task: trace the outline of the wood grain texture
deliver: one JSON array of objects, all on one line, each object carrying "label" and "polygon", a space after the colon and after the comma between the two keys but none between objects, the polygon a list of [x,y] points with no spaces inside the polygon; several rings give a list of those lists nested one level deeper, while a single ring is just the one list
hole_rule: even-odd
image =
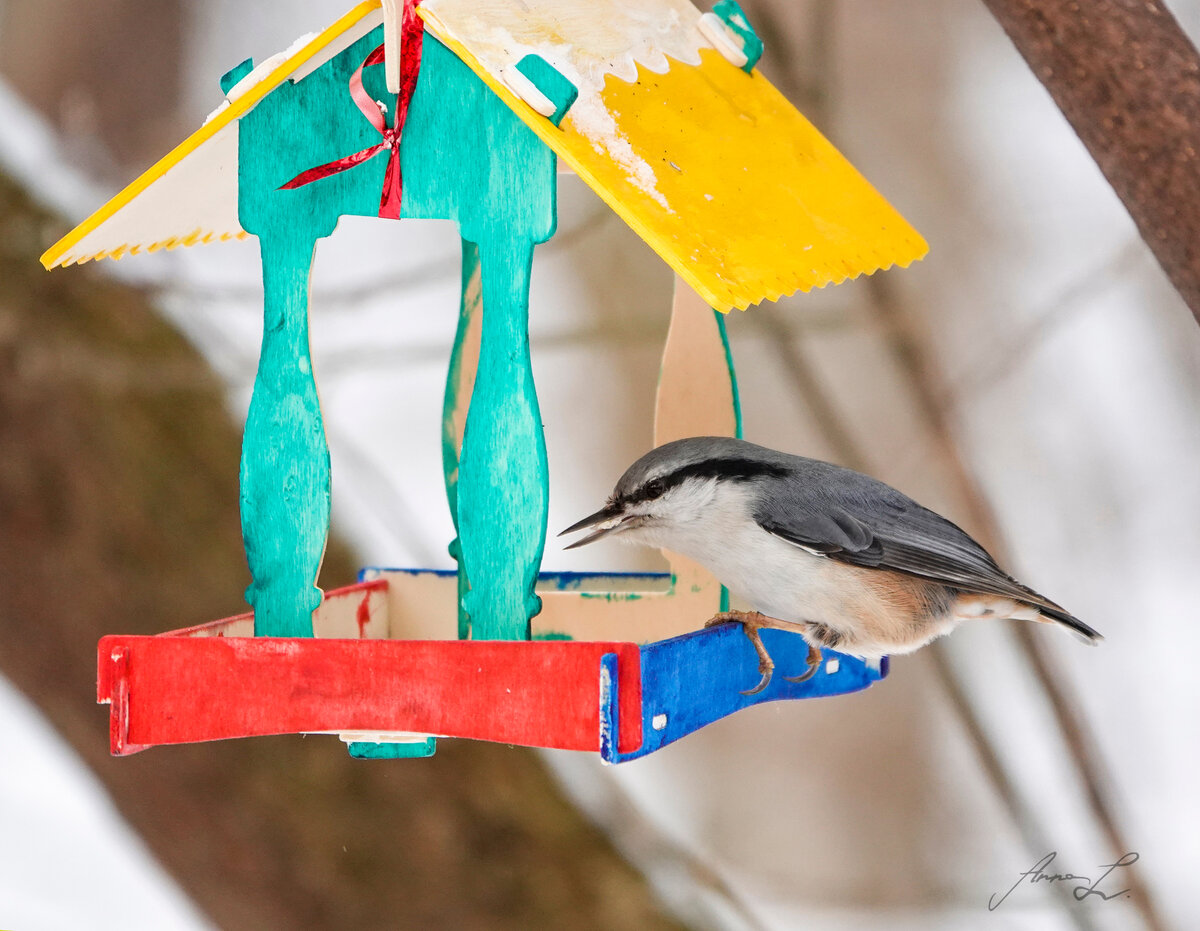
[{"label": "wood grain texture", "polygon": [[[691,631],[728,606],[728,595],[718,581],[699,565],[676,554],[664,552],[671,569],[671,577],[655,588],[603,590],[612,580],[600,578],[542,589],[543,612],[533,620],[534,636],[567,636],[579,639],[626,639],[641,643],[663,640]],[[664,348],[656,402],[654,441],[656,446],[680,438],[699,435],[741,436],[740,411],[733,362],[722,318],[684,280],[677,275],[669,328]]]},{"label": "wood grain texture", "polygon": [[555,156],[440,41],[426,36],[421,75],[409,112],[401,158],[407,192],[404,215],[457,219],[463,239],[478,246],[481,271],[482,314],[479,359],[464,431],[455,496],[460,547],[464,613],[469,617],[473,639],[528,639],[530,618],[540,607],[534,588],[545,539],[548,483],[544,441],[528,347],[528,292],[533,246],[548,239],[555,229]]},{"label": "wood grain texture", "polygon": [[[676,276],[671,320],[663,353],[662,369],[656,399],[654,442],[656,447],[683,438],[695,436],[741,436],[741,416],[732,357],[723,321],[681,276]],[[681,555],[664,551],[672,572],[674,591],[717,603],[714,613],[728,608],[728,593],[706,569]]]},{"label": "wood grain texture", "polygon": [[272,637],[312,637],[311,615],[322,599],[316,582],[327,541],[330,509],[330,459],[311,360],[308,325],[308,283],[315,240],[302,226],[261,237],[265,296],[263,339],[254,387],[245,427],[240,473],[240,500],[243,536],[252,582],[245,595],[255,614],[255,634]]},{"label": "wood grain texture", "polygon": [[[0,346],[0,671],[31,700],[102,784],[109,800],[212,922],[227,931],[291,928],[338,931],[350,928],[597,931],[617,928],[676,929],[640,876],[564,795],[537,753],[484,742],[448,741],[432,759],[391,765],[351,759],[333,738],[272,737],[180,746],[118,759],[108,755],[107,710],[95,705],[96,641],[109,632],[150,634],[238,612],[247,577],[237,511],[240,426],[230,421],[224,387],[192,347],[153,307],[146,293],[89,267],[50,275],[37,264],[38,254],[69,225],[37,207],[0,173],[0,286],[8,337]],[[322,567],[322,585],[331,590],[354,581],[356,566],[335,537]],[[454,637],[453,591],[445,599],[447,636]],[[58,360],[49,366],[22,364],[30,358]],[[353,599],[345,622],[356,630]]]},{"label": "wood grain texture", "polygon": [[[646,0],[638,3],[531,0],[519,5],[497,0],[425,0],[419,11],[428,28],[460,56],[621,218],[715,308],[724,311],[920,259],[928,249],[923,239],[812,125],[757,70],[751,75],[733,67],[699,35],[697,9],[687,0]],[[502,76],[527,53],[538,53],[579,90],[577,100],[557,127],[509,90]]]},{"label": "wood grain texture", "polygon": [[[263,344],[243,441],[241,500],[243,534],[252,578],[246,599],[255,610],[255,631],[258,636],[287,637],[312,636],[311,615],[322,597],[315,585],[328,533],[331,481],[329,455],[310,352],[308,329],[308,285],[316,240],[332,233],[342,214],[376,216],[387,156],[291,191],[279,187],[303,171],[376,143],[379,134],[350,101],[348,80],[383,36],[379,27],[298,83],[285,82],[242,119],[239,135],[239,219],[244,229],[260,238],[265,292]],[[383,84],[382,67],[364,72],[364,87],[394,105]]]},{"label": "wood grain texture", "polygon": [[1162,0],[1093,0],[1085,5],[1073,0],[984,0],[1037,77],[1041,80],[1122,201],[1171,282],[1200,321],[1200,55]]},{"label": "wood grain texture", "polygon": [[[442,452],[444,477],[448,504],[455,530],[455,537],[449,548],[450,555],[461,568],[462,562],[461,542],[458,536],[458,499],[457,492],[460,456],[470,400],[478,365],[482,308],[482,291],[478,245],[462,240],[462,283],[458,324],[449,362],[443,407]],[[458,637],[465,639],[470,635],[470,622],[463,604],[467,586],[465,570],[457,572]]]},{"label": "wood grain texture", "polygon": [[[114,754],[134,753],[151,746],[277,734],[376,731],[427,733],[518,745],[593,751],[600,749],[600,662],[605,653],[619,656],[618,681],[627,701],[621,716],[621,751],[633,752],[642,745],[639,647],[627,642],[564,642],[347,640],[118,635],[103,638],[99,645],[98,700],[111,704],[111,747]],[[134,707],[126,700],[130,694],[138,696]]]},{"label": "wood grain texture", "polygon": [[238,121],[278,87],[303,78],[383,22],[378,0],[363,0],[326,29],[273,66],[264,61],[265,74],[212,113],[206,123],[46,251],[40,259],[46,268],[107,257],[117,258],[159,248],[172,248],[246,237],[237,220]]}]

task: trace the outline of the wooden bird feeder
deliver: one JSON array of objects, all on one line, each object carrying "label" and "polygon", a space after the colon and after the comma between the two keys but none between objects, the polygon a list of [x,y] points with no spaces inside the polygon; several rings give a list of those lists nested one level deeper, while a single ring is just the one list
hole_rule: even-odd
[{"label": "wooden bird feeder", "polygon": [[[251,577],[246,615],[155,636],[107,636],[99,644],[99,700],[111,704],[111,752],[125,755],[150,746],[281,733],[338,733],[361,758],[432,755],[437,736],[600,752],[611,763],[639,757],[752,703],[848,693],[882,678],[887,667],[827,652],[815,676],[796,684],[779,676],[759,695],[740,694],[756,668],[756,654],[735,625],[696,630],[728,602],[718,582],[694,565],[669,553],[670,575],[539,573],[547,521],[548,473],[527,335],[529,277],[534,248],[555,233],[556,158],[561,158],[676,271],[677,283],[657,402],[656,441],[740,432],[737,393],[722,312],[921,258],[925,242],[755,68],[762,45],[733,0],[704,15],[683,0],[365,0],[323,32],[258,66],[248,61],[222,78],[226,100],[198,131],[45,254],[46,268],[254,235],[260,239],[266,300],[261,356],[244,435],[240,493],[243,534]],[[457,220],[463,243],[463,292],[445,399],[443,449],[457,571],[367,569],[356,586],[323,595],[316,586],[330,512],[330,463],[308,345],[308,281],[315,245],[346,215]],[[808,648],[800,638],[768,629],[761,634],[781,669],[805,669]]]}]

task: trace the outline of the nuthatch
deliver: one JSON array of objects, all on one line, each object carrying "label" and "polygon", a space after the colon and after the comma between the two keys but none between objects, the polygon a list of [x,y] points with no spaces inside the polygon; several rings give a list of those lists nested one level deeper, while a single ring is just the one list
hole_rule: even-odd
[{"label": "nuthatch", "polygon": [[959,527],[882,482],[843,467],[779,452],[730,437],[695,437],[668,443],[643,456],[624,473],[604,508],[566,529],[563,534],[591,528],[593,532],[567,548],[581,546],[610,535],[631,542],[668,549],[700,563],[755,611],[720,614],[707,623],[739,622],[757,652],[762,680],[748,695],[764,689],[775,667],[757,632],[764,627],[799,632],[810,646],[808,671],[791,682],[812,676],[820,661],[821,646],[866,658],[912,652],[968,619],[991,617],[1056,623],[1093,643],[1103,639],[1097,631],[1002,571],[988,553]]}]

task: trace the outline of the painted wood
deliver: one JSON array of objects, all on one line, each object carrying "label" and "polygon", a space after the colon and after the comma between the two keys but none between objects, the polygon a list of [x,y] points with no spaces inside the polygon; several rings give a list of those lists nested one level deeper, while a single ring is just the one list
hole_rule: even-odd
[{"label": "painted wood", "polygon": [[[605,657],[602,678],[602,758],[611,763],[625,762],[650,754],[720,719],[757,704],[849,694],[866,688],[888,675],[888,659],[875,664],[827,650],[815,674],[804,682],[789,682],[780,674],[761,692],[750,696],[741,692],[754,680],[757,663],[753,648],[737,624],[728,624],[643,646],[640,650],[641,692],[636,696],[628,694],[619,674],[620,664],[613,653]],[[763,642],[781,669],[802,671],[807,665],[808,645],[799,637],[774,630],[764,633]],[[631,752],[620,749],[628,744],[624,734],[630,702],[636,704],[640,713],[640,746]]]},{"label": "painted wood", "polygon": [[752,72],[763,54],[764,44],[753,28],[748,18],[736,0],[720,0],[713,7],[713,13],[737,38],[738,47],[744,60],[738,67],[748,73]]},{"label": "painted wood", "polygon": [[[314,636],[320,638],[363,639],[388,639],[391,635],[389,619],[391,607],[388,580],[381,578],[375,578],[328,592],[313,617]],[[168,632],[162,636],[185,637],[249,637],[254,635],[254,616],[252,612]]]},{"label": "painted wood", "polygon": [[[656,446],[682,437],[701,435],[740,436],[740,411],[732,360],[722,320],[682,279],[677,277],[670,324],[664,349],[656,403],[654,442]],[[655,590],[606,592],[542,591],[543,611],[534,621],[533,636],[567,636],[583,639],[620,638],[643,643],[670,638],[695,629],[727,606],[727,594],[705,569],[677,554],[664,552],[673,573],[670,582],[659,585]]]},{"label": "painted wood", "polygon": [[[299,83],[282,85],[241,120],[239,139],[239,216],[242,228],[260,237],[265,296],[263,345],[244,436],[241,475],[242,528],[252,579],[246,598],[255,611],[255,633],[260,636],[283,637],[312,636],[311,614],[322,598],[316,582],[327,538],[330,508],[330,463],[308,340],[308,286],[315,241],[332,233],[342,214],[376,215],[387,161],[385,153],[352,169],[290,191],[280,188],[299,173],[377,143],[379,133],[349,99],[349,80],[383,37],[378,27]],[[387,95],[380,67],[364,70],[363,85],[373,97],[394,103]]]},{"label": "painted wood", "polygon": [[403,0],[382,0],[384,21],[385,65],[386,87],[391,94],[399,94],[401,86],[401,71],[400,64],[402,44]]},{"label": "painted wood", "polygon": [[263,340],[255,383],[244,431],[240,475],[240,495],[242,532],[252,581],[245,598],[255,611],[255,634],[260,636],[289,637],[312,636],[311,615],[322,599],[316,581],[327,541],[330,507],[330,469],[329,454],[311,360],[307,317],[309,276],[315,240],[312,231],[297,227],[275,230],[261,237],[265,296]]},{"label": "painted wood", "polygon": [[463,607],[470,620],[472,636],[478,639],[529,639],[531,619],[542,605],[534,590],[545,541],[548,506],[548,472],[543,430],[533,379],[528,342],[528,292],[533,253],[533,243],[501,240],[480,244],[484,306],[479,363],[464,435],[458,494],[459,529],[463,568],[468,586],[463,595]]},{"label": "painted wood", "polygon": [[470,71],[437,40],[427,36],[420,79],[409,112],[401,158],[408,192],[404,215],[457,219],[463,239],[478,246],[482,301],[479,360],[465,424],[455,494],[464,608],[474,639],[528,639],[530,617],[540,605],[533,591],[544,544],[548,489],[544,442],[528,348],[528,288],[534,245],[551,237],[555,227],[555,157]]},{"label": "painted wood", "polygon": [[[459,538],[458,499],[457,492],[460,456],[470,400],[478,365],[482,311],[482,287],[478,246],[463,239],[462,246],[462,284],[458,325],[449,363],[443,407],[442,452],[444,478],[448,504],[455,530],[455,537],[448,550],[458,566],[462,566],[461,542]],[[455,573],[457,584],[455,603],[458,607],[457,635],[464,640],[470,635],[470,624],[463,601],[467,589],[465,569]]]},{"label": "painted wood", "polygon": [[323,32],[300,40],[278,58],[278,65],[231,101],[224,102],[208,117],[204,125],[45,252],[40,261],[47,269],[89,261],[246,237],[238,222],[238,121],[285,82],[301,80],[383,22],[378,0],[362,0]]},{"label": "painted wood", "polygon": [[[635,644],[610,642],[380,641],[251,638],[142,637],[104,637],[99,646],[99,701],[111,703],[113,752],[131,752],[147,746],[287,733],[412,732],[534,746],[597,751],[600,727],[600,661],[606,653],[618,654],[618,680],[628,700],[620,718],[622,751],[631,752],[641,745],[639,652]],[[136,696],[136,706],[122,701],[123,696]]]},{"label": "painted wood", "polygon": [[[578,90],[571,82],[541,56],[536,54],[527,54],[516,64],[516,71],[535,87],[545,100],[550,104],[549,111],[539,110],[557,128],[578,97]],[[522,98],[528,103],[532,103],[527,96]]]},{"label": "painted wood", "polygon": [[734,66],[745,70],[749,62],[748,57],[742,49],[741,42],[731,28],[714,12],[707,12],[701,16],[699,27],[700,31],[713,47],[729,62]]},{"label": "painted wood", "polygon": [[[451,48],[649,244],[715,308],[724,311],[918,259],[928,251],[923,239],[812,125],[759,73],[748,74],[730,65],[698,32],[699,12],[688,0],[527,0],[519,5],[502,0],[424,0],[420,12],[430,29]],[[503,83],[503,74],[527,54],[539,54],[578,89],[579,98],[557,128],[520,99]]]},{"label": "painted wood", "polygon": [[230,91],[244,78],[251,74],[254,69],[254,63],[252,58],[247,58],[239,64],[225,73],[220,79],[219,83],[223,93],[229,95]]},{"label": "painted wood", "polygon": [[[378,759],[430,755],[436,744],[421,732],[548,748],[599,751],[608,762],[622,762],[651,753],[731,713],[762,702],[844,694],[864,688],[887,675],[887,662],[876,665],[828,651],[813,678],[797,684],[777,675],[765,691],[750,697],[741,693],[742,678],[756,666],[754,652],[737,625],[730,624],[639,647],[631,643],[581,642],[362,641],[172,636],[103,638],[98,649],[98,701],[110,704],[110,743],[113,754],[124,755],[154,746],[279,733],[339,733],[357,757]],[[763,638],[781,670],[806,666],[807,647],[800,638],[764,630]]]}]

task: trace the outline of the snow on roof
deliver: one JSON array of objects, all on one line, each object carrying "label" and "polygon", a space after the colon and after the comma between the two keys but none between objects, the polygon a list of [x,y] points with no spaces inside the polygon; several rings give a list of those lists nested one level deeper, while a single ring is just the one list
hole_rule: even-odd
[{"label": "snow on roof", "polygon": [[[427,28],[466,64],[712,306],[724,311],[920,259],[928,249],[923,239],[757,70],[747,74],[716,52],[699,31],[700,12],[686,0],[426,0],[418,8]],[[238,222],[237,121],[286,79],[299,80],[384,21],[379,0],[364,0],[323,33],[297,45],[231,90],[231,97],[201,129],[44,255],[46,267],[246,235]],[[558,126],[536,112],[507,83],[521,58],[536,54],[574,84],[579,95]]]}]

